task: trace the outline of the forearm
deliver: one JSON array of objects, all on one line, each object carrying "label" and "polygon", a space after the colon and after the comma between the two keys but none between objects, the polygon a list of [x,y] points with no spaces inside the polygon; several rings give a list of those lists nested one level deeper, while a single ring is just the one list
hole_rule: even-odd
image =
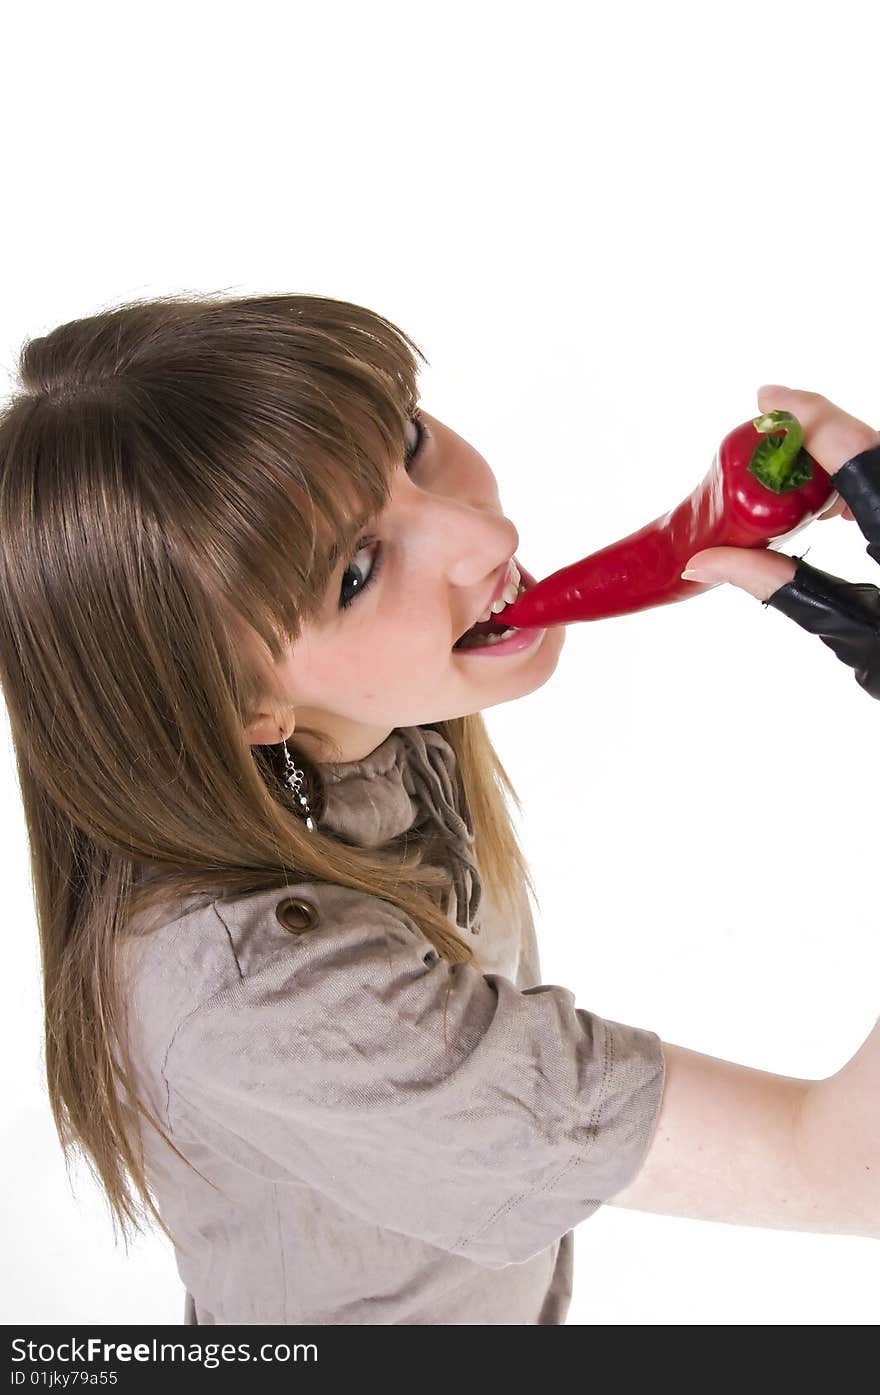
[{"label": "forearm", "polygon": [[641,1168],[629,1186],[608,1200],[611,1205],[697,1219],[768,1228],[874,1236],[880,1232],[878,1189],[880,1170],[876,1100],[880,1043],[877,1030],[844,1070],[825,1082],[781,1076],[699,1053],[664,1041],[666,1066],[664,1091],[657,1123]]},{"label": "forearm", "polygon": [[828,1217],[817,1214],[823,1202],[800,1173],[796,1155],[795,1135],[804,1094],[813,1082],[772,1074],[704,1054],[664,1041],[665,1086],[656,1128],[643,1165],[631,1185],[610,1200],[613,1205],[697,1219],[772,1228],[821,1229]]},{"label": "forearm", "polygon": [[847,1064],[829,1078],[810,1082],[802,1100],[797,1140],[800,1167],[811,1186],[824,1198],[823,1213],[833,1222],[821,1228],[841,1233],[865,1235],[880,1238],[880,1036],[880,1018],[864,1042]]}]

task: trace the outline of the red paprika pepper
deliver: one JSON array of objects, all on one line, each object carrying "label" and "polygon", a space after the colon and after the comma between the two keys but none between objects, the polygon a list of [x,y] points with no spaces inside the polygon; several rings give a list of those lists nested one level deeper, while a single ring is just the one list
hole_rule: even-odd
[{"label": "red paprika pepper", "polygon": [[803,430],[792,413],[776,410],[743,423],[725,436],[702,483],[674,509],[627,536],[547,576],[501,612],[497,621],[513,627],[549,626],[612,617],[683,600],[701,592],[709,584],[682,580],[680,575],[691,555],[714,546],[767,547],[770,542],[792,537],[822,512],[836,493],[830,477],[802,446]]}]

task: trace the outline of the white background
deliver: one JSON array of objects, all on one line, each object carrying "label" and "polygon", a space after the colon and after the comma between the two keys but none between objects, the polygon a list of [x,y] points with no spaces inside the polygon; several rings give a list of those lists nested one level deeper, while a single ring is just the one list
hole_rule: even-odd
[{"label": "white background", "polygon": [[[424,406],[474,444],[491,464],[526,567],[539,578],[669,510],[701,480],[724,434],[757,412],[756,387],[770,381],[817,391],[880,426],[876,38],[873,10],[862,1],[632,4],[372,4],[19,6],[4,22],[1,370],[10,375],[23,340],[126,298],[184,290],[319,293],[367,304],[406,328],[432,361],[421,379]],[[539,887],[543,980],[572,987],[579,1005],[699,1051],[777,1073],[814,1078],[837,1071],[873,1027],[880,998],[875,815],[880,710],[826,646],[744,592],[725,585],[689,603],[571,628],[555,675],[540,691],[488,711],[489,728],[526,806],[520,827]],[[2,1071],[4,1097],[2,1322],[180,1323],[184,1295],[169,1242],[157,1231],[125,1254],[85,1165],[66,1175],[43,1084],[39,961],[23,824],[9,739],[0,772],[6,912]],[[880,1317],[876,1244],[867,1239],[732,1227],[605,1207],[577,1229],[572,1324],[867,1324]],[[789,549],[852,581],[880,581],[855,523],[815,522]]]}]

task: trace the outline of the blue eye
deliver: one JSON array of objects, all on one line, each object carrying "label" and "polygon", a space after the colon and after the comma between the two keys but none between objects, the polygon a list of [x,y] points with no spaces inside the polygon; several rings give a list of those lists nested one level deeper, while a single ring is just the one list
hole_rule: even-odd
[{"label": "blue eye", "polygon": [[[365,537],[358,542],[355,554],[343,575],[340,593],[339,609],[343,610],[347,608],[374,583],[380,571],[383,559],[381,541]],[[405,466],[408,471],[421,452],[430,435],[417,411],[410,420],[417,429],[417,440],[415,446],[407,449],[405,457]],[[364,579],[356,580],[354,589],[348,599],[342,599],[346,589],[345,581],[349,573],[362,573],[362,568],[357,563],[357,558],[371,546],[373,561]]]}]

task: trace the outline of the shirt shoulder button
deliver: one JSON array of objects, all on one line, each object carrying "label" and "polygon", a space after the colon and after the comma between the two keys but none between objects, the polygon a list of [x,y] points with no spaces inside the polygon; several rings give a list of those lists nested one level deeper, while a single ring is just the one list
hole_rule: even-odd
[{"label": "shirt shoulder button", "polygon": [[318,922],[319,918],[317,910],[309,901],[299,898],[285,898],[276,905],[276,917],[283,928],[292,933],[301,933],[314,927]]}]

